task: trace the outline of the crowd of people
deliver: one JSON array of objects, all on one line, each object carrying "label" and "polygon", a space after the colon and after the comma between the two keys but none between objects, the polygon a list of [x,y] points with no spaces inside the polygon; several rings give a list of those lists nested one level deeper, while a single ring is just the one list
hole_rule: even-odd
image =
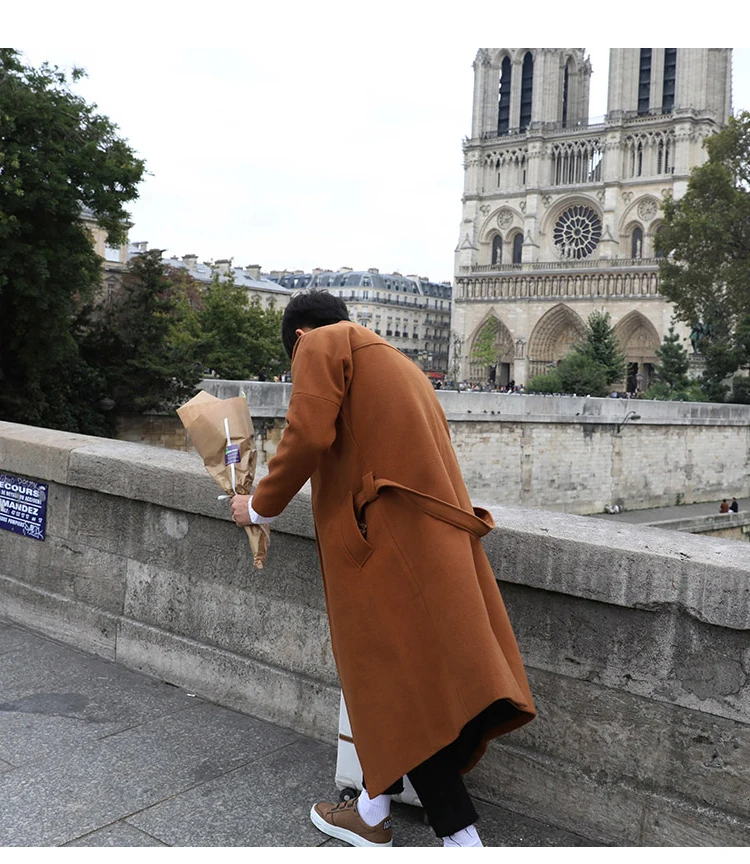
[{"label": "crowd of people", "polygon": [[506,393],[525,394],[525,389],[523,385],[516,385],[512,379],[507,385],[498,385],[490,383],[469,382],[464,380],[458,383],[450,381],[442,381],[432,382],[436,389],[446,389],[457,390],[463,392],[483,392]]}]

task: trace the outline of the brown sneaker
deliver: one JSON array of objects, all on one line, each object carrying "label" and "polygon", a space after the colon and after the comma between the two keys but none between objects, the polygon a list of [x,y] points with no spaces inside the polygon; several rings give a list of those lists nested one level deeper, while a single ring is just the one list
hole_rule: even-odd
[{"label": "brown sneaker", "polygon": [[372,828],[360,816],[357,809],[357,798],[336,804],[319,802],[312,807],[310,815],[313,824],[325,834],[357,847],[392,847],[392,821],[390,815]]}]

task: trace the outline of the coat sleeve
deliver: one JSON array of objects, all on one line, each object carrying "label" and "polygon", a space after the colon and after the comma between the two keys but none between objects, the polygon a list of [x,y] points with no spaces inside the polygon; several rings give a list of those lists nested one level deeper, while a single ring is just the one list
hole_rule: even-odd
[{"label": "coat sleeve", "polygon": [[347,336],[333,326],[325,326],[311,331],[301,337],[295,350],[292,365],[292,392],[286,418],[287,423],[275,455],[270,461],[268,473],[259,483],[253,495],[253,507],[261,516],[272,517],[281,513],[297,492],[318,468],[323,458],[335,441],[337,432],[336,423],[351,376],[351,348]]}]

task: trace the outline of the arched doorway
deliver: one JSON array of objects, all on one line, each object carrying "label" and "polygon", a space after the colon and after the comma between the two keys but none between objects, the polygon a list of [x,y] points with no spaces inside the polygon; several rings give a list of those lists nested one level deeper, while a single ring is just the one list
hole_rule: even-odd
[{"label": "arched doorway", "polygon": [[638,311],[632,311],[614,326],[614,332],[627,363],[627,372],[626,389],[628,393],[645,392],[651,383],[654,366],[659,362],[656,353],[661,341],[655,327],[648,318]]},{"label": "arched doorway", "polygon": [[[507,326],[494,315],[490,313],[476,329],[470,341],[469,358],[469,383],[486,384],[497,387],[507,386],[513,376],[514,345],[512,336]],[[486,353],[486,357],[480,359],[476,355]]]},{"label": "arched doorway", "polygon": [[569,353],[577,342],[586,337],[586,327],[580,316],[569,307],[563,304],[558,304],[543,315],[536,324],[529,339],[528,350],[528,378],[545,373],[551,365],[555,365]]}]

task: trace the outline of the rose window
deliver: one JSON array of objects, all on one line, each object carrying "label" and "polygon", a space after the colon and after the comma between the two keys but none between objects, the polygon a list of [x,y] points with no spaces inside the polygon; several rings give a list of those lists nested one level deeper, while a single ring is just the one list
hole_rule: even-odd
[{"label": "rose window", "polygon": [[569,208],[560,216],[555,226],[553,234],[554,242],[564,258],[582,259],[588,257],[596,248],[601,238],[602,232],[601,220],[591,208],[582,205],[578,205]]}]

